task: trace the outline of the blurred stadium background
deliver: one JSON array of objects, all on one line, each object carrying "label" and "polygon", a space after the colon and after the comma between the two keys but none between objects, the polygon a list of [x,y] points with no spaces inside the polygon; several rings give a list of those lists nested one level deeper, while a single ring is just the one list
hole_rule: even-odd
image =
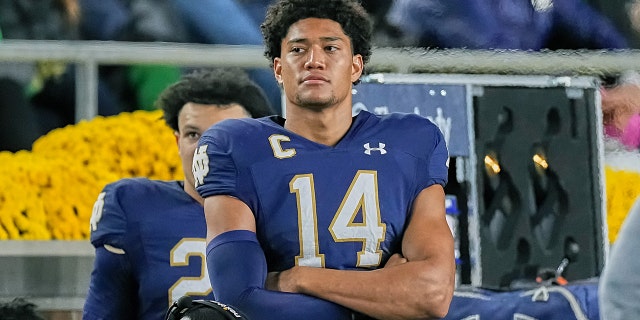
[{"label": "blurred stadium background", "polygon": [[[466,130],[463,151],[453,157],[450,193],[458,199],[457,232],[461,252],[460,283],[492,287],[502,287],[509,274],[524,268],[543,268],[555,266],[568,254],[567,243],[580,243],[580,255],[568,278],[575,280],[598,275],[605,263],[607,249],[632,202],[640,192],[634,184],[640,173],[638,154],[607,143],[602,133],[599,87],[603,79],[640,69],[640,53],[635,50],[602,51],[598,50],[538,52],[507,50],[426,50],[414,48],[377,48],[368,67],[364,85],[422,85],[427,89],[443,86],[461,86],[464,91],[458,105],[463,110]],[[93,250],[87,239],[89,210],[99,187],[105,183],[125,176],[142,175],[165,179],[180,178],[180,173],[175,168],[178,154],[168,151],[149,158],[148,163],[136,164],[131,153],[147,147],[153,134],[171,136],[151,120],[160,116],[154,112],[118,116],[98,121],[97,110],[98,67],[108,65],[165,64],[192,67],[235,66],[245,68],[268,68],[260,46],[231,46],[164,43],[68,41],[34,41],[4,40],[0,45],[0,62],[59,61],[76,65],[76,125],[54,131],[38,140],[47,139],[47,143],[35,144],[32,152],[0,153],[2,179],[9,180],[0,187],[0,229],[6,232],[0,243],[0,300],[25,295],[52,319],[79,319],[92,265]],[[534,192],[556,193],[554,203],[546,204],[542,195],[533,205],[550,210],[549,216],[568,221],[587,221],[571,229],[568,224],[540,223],[537,229],[531,218],[537,211],[527,204]],[[545,155],[556,171],[540,171],[533,160],[526,165],[508,164],[519,160],[517,152],[538,151],[531,154]],[[116,146],[96,146],[105,135],[87,144],[87,136],[95,135],[96,128],[118,135],[114,140],[135,140],[127,149]],[[64,199],[58,211],[44,209],[61,193],[85,199],[77,202]],[[503,158],[502,175],[490,175],[486,157]],[[46,230],[41,230],[24,220],[29,211],[45,213],[32,213]],[[13,192],[38,194],[36,199],[19,200]],[[99,162],[101,157],[122,159],[116,165]],[[450,111],[448,100],[441,100],[445,121]],[[37,207],[10,207],[20,201],[25,201]],[[513,264],[495,265],[489,261],[504,261],[506,256]],[[516,192],[501,191],[501,183]],[[133,132],[120,128],[146,127]],[[383,107],[366,102],[368,109]],[[92,190],[78,187],[83,183],[91,185]],[[161,164],[152,170],[147,168],[160,160]],[[543,180],[535,186],[536,173]],[[505,229],[512,229],[512,234],[503,234]],[[379,112],[397,111],[392,107]],[[53,187],[61,190],[42,192]],[[72,208],[62,208],[72,202]]]}]

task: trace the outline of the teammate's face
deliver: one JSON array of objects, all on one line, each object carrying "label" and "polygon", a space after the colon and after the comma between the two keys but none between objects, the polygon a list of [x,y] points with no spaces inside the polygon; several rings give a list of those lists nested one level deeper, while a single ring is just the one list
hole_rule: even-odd
[{"label": "teammate's face", "polygon": [[222,108],[218,106],[193,103],[190,102],[184,105],[178,116],[178,132],[174,132],[178,146],[185,178],[185,190],[193,196],[197,196],[195,189],[195,180],[191,169],[194,153],[200,136],[212,125],[222,120],[230,118],[245,118],[250,116],[241,105],[235,104]]},{"label": "teammate's face", "polygon": [[282,50],[281,57],[274,58],[274,70],[276,78],[283,87],[288,102],[301,107],[316,109],[322,109],[343,102],[347,96],[350,96],[351,84],[359,78],[362,72],[363,61],[361,55],[353,55],[350,38],[345,34],[339,23],[328,19],[308,18],[299,21],[291,25],[286,36],[281,43]]}]

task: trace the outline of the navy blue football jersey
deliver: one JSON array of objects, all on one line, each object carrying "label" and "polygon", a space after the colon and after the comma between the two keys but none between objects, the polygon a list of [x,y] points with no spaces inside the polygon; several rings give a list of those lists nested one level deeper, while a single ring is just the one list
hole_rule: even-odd
[{"label": "navy blue football jersey", "polygon": [[443,135],[437,127],[427,119],[413,114],[392,114],[380,116],[362,110],[354,119],[350,129],[336,146],[328,146],[316,143],[283,128],[284,119],[276,117],[225,120],[209,128],[202,136],[194,156],[193,168],[198,192],[204,197],[215,195],[229,195],[246,202],[256,218],[256,233],[265,253],[269,271],[281,271],[296,265],[322,267],[337,269],[374,269],[384,264],[390,255],[400,251],[401,241],[414,199],[425,188],[434,184],[446,185],[447,179],[448,154]]},{"label": "navy blue football jersey", "polygon": [[91,220],[91,242],[96,249],[96,259],[82,319],[130,319],[155,320],[162,319],[171,303],[186,294],[199,298],[214,299],[205,263],[206,225],[203,206],[186,193],[180,181],[158,181],[141,178],[121,180],[106,186],[95,203]]}]

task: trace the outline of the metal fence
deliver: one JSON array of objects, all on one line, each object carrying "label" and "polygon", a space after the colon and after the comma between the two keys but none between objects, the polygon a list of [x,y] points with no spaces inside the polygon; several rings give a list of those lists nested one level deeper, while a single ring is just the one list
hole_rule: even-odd
[{"label": "metal fence", "polygon": [[[76,121],[93,118],[97,113],[97,96],[98,66],[105,65],[162,64],[199,67],[212,66],[232,66],[246,68],[269,67],[269,63],[263,55],[263,46],[251,46],[209,45],[155,42],[151,43],[131,42],[3,40],[0,44],[0,61],[27,62],[52,60],[76,64]],[[625,71],[640,69],[640,50],[592,51],[562,51],[470,50],[459,49],[435,50],[416,48],[374,48],[373,55],[367,67],[368,72],[451,74],[506,74],[529,75],[581,75],[600,76],[615,75]]]},{"label": "metal fence", "polygon": [[[109,65],[163,64],[191,67],[232,66],[246,68],[269,67],[261,46],[232,46],[162,43],[99,42],[91,41],[29,41],[5,40],[0,43],[0,62],[29,62],[51,60],[76,64],[76,120],[93,118],[97,113],[97,87],[99,67]],[[613,51],[570,51],[538,52],[510,51],[432,50],[413,48],[375,48],[370,62],[367,67],[369,73],[394,73],[401,74],[428,73],[431,78],[438,77],[445,82],[459,81],[455,74],[471,75],[523,75],[508,79],[515,84],[527,84],[531,75],[559,76],[614,76],[626,71],[640,70],[640,51],[633,50]],[[27,245],[10,241],[0,243],[0,265],[12,267],[0,275],[0,297],[12,296],[19,292],[39,293],[33,300],[45,310],[81,310],[92,264],[93,251],[88,242],[67,243],[51,242],[34,242]],[[52,280],[43,282],[34,276],[45,272],[53,275]],[[383,77],[368,76],[370,81],[385,81]],[[563,79],[550,77],[549,81]],[[484,84],[489,78],[481,78]],[[386,81],[393,80],[387,76]]]}]

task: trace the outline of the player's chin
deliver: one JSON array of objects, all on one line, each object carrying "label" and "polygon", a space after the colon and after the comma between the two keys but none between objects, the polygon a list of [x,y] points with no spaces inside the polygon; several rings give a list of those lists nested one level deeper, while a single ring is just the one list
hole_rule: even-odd
[{"label": "player's chin", "polygon": [[296,100],[296,104],[309,108],[320,110],[328,107],[335,104],[337,101],[334,96],[330,95],[298,95]]}]

